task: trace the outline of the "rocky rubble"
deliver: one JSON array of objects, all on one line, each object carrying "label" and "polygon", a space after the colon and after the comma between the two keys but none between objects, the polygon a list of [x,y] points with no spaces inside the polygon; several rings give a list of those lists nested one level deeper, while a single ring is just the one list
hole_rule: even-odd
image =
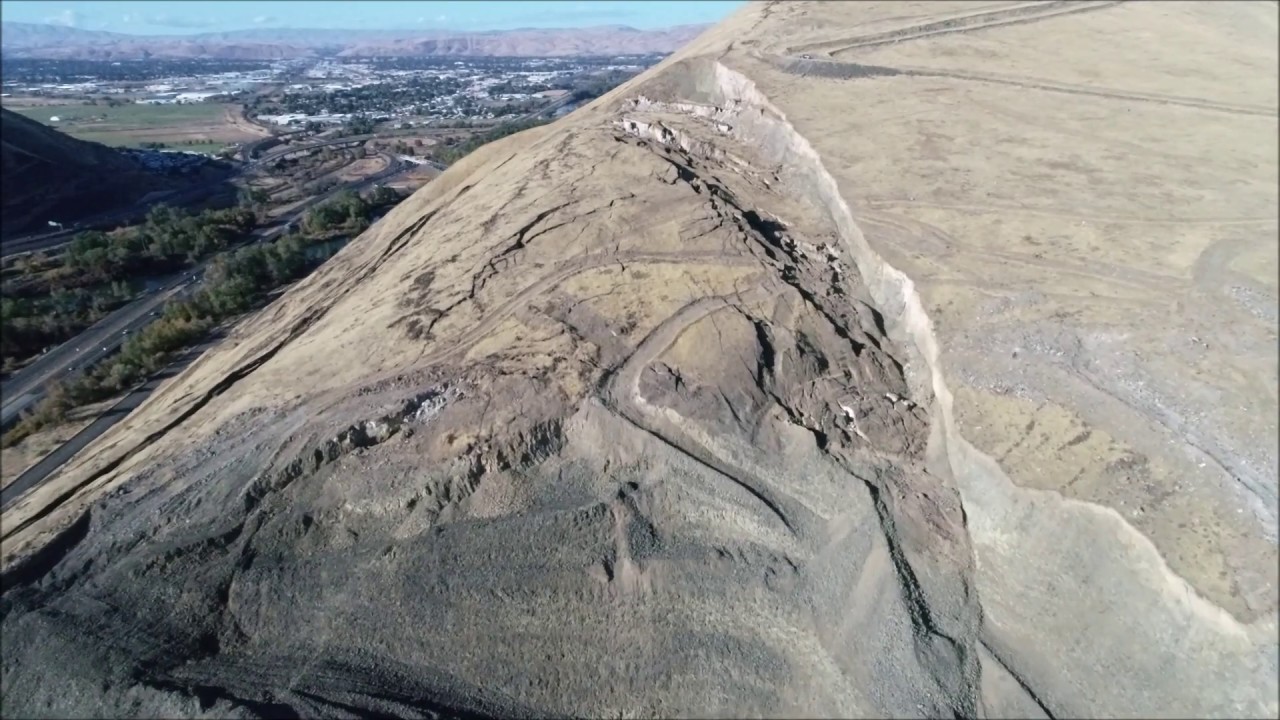
[{"label": "rocky rubble", "polygon": [[[1130,414],[1093,415],[1084,372],[1062,377],[1059,362],[1024,358],[1016,380],[1036,402],[1028,412],[989,378],[1007,363],[1003,333],[1071,339],[1055,322],[1125,331],[1133,347],[1150,352],[1148,330],[1171,322],[1161,303],[1205,297],[1221,264],[1197,270],[1200,285],[1147,284],[1095,303],[1112,272],[1146,236],[1114,229],[1110,256],[1036,212],[1021,216],[1004,191],[1104,215],[1098,190],[992,152],[983,159],[1004,173],[975,184],[976,164],[959,150],[937,154],[944,129],[979,144],[995,118],[1041,112],[1019,146],[1031,158],[1053,113],[1069,113],[1099,34],[1136,23],[1176,36],[1189,17],[1160,20],[1120,6],[931,7],[921,19],[896,2],[752,4],[656,68],[563,120],[484,146],[417,193],[170,383],[64,470],[5,514],[0,671],[6,714],[242,716],[894,716],[1275,715],[1274,537],[1209,470],[1177,476],[1207,500],[1193,515],[1195,541],[1166,530],[1188,520],[1172,491],[1156,497],[1186,441],[1130,400]],[[1016,33],[1051,26],[1064,60],[1036,108],[1027,108],[984,70],[982,32]],[[1254,133],[1259,104],[1131,91],[1095,101],[1228,115]],[[1215,381],[1224,396],[1275,358],[1251,346],[1268,328],[1239,323],[1240,370]],[[887,112],[935,115],[950,95],[968,94],[937,126],[885,120]],[[1262,203],[1258,175],[1240,175],[1237,211]],[[1038,46],[1022,37],[1005,64],[1022,68]],[[928,63],[961,56],[978,82]],[[911,58],[856,55],[900,52],[886,37],[929,50]],[[1088,335],[1072,357],[1085,370],[1101,335]],[[1141,520],[1114,509],[1142,493],[1149,511]],[[864,67],[913,69],[874,73],[839,70],[852,52]],[[1213,224],[1168,221],[1190,235]],[[1173,360],[1152,369],[1183,378]],[[1152,436],[1177,449],[1147,452]]]}]

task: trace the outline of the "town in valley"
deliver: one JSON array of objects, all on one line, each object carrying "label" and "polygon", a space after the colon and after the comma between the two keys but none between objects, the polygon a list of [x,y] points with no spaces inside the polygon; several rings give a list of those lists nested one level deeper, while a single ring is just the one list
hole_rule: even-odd
[{"label": "town in valley", "polygon": [[[1,371],[7,389],[3,424],[6,453],[34,433],[69,426],[66,421],[108,403],[304,276],[405,197],[480,145],[567,114],[663,59],[662,52],[624,55],[537,57],[450,56],[311,57],[264,60],[209,58],[158,58],[115,60],[6,58],[0,106],[47,128],[52,145],[64,136],[110,147],[156,182],[137,189],[129,202],[86,214],[82,196],[69,203],[6,201],[0,276]],[[130,175],[112,185],[128,186]]]}]

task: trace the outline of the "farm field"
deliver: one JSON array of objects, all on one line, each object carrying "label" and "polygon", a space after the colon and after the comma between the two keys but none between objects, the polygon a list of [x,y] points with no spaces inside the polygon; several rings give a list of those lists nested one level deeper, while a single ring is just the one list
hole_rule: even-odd
[{"label": "farm field", "polygon": [[8,106],[14,111],[77,138],[119,147],[140,147],[143,143],[158,142],[171,148],[215,153],[228,144],[248,141],[256,137],[238,118],[239,106],[219,103],[201,103],[166,105],[125,104],[115,107],[77,103],[71,104],[20,107],[15,105]]}]

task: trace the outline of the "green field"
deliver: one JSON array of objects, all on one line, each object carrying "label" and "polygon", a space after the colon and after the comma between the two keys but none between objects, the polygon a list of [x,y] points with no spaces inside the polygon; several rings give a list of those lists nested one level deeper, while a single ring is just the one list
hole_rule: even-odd
[{"label": "green field", "polygon": [[[143,143],[150,140],[145,134],[132,133],[81,131],[70,128],[60,128],[70,135],[79,139],[100,143],[112,147],[141,148]],[[192,151],[215,154],[227,146],[228,142],[197,139],[191,144],[186,144],[186,140],[176,140],[170,137],[157,137],[151,142],[162,142],[166,145],[163,149]]]},{"label": "green field", "polygon": [[[106,104],[92,105],[76,104],[18,108],[10,108],[27,117],[60,129],[86,131],[90,129],[139,129],[152,127],[175,126],[193,122],[215,122],[222,116],[225,106],[217,103],[194,103],[165,105],[127,104],[109,108]],[[50,122],[49,117],[59,117],[59,122]]]},{"label": "green field", "polygon": [[[216,103],[201,103],[165,105],[129,104],[115,106],[72,104],[9,108],[20,114],[78,138],[111,146],[138,147],[147,142],[163,142],[167,148],[215,153],[233,139],[240,139],[240,134],[224,122],[225,105]],[[195,141],[194,145],[186,145],[186,141]],[[51,122],[52,117],[59,118],[58,122]]]}]

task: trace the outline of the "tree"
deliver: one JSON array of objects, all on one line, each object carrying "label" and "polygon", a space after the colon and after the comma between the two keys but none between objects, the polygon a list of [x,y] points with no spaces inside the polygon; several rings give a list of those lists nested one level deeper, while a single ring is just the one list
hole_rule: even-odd
[{"label": "tree", "polygon": [[248,208],[252,210],[257,211],[268,202],[270,197],[268,193],[261,188],[250,186],[246,186],[239,191],[238,196],[238,201],[241,207]]},{"label": "tree", "polygon": [[344,135],[361,135],[372,134],[374,130],[374,122],[369,116],[362,114],[358,114],[348,119],[344,127]]},{"label": "tree", "polygon": [[77,234],[68,248],[67,255],[67,262],[70,267],[102,279],[110,277],[114,264],[109,254],[111,240],[106,234],[98,231],[90,231]]},{"label": "tree", "polygon": [[380,207],[397,203],[401,200],[400,193],[393,188],[382,185],[378,185],[373,189],[368,198],[369,204],[374,207]]},{"label": "tree", "polygon": [[303,226],[309,233],[319,233],[344,227],[350,229],[359,227],[362,222],[366,223],[372,208],[361,196],[349,188],[339,193],[329,200],[310,209],[303,220]]},{"label": "tree", "polygon": [[181,216],[180,212],[166,204],[160,203],[151,207],[146,215],[145,224],[156,229],[164,228],[174,224]]},{"label": "tree", "polygon": [[42,425],[50,425],[62,422],[74,405],[65,384],[55,379],[45,386],[45,396],[34,413],[42,419]]}]

